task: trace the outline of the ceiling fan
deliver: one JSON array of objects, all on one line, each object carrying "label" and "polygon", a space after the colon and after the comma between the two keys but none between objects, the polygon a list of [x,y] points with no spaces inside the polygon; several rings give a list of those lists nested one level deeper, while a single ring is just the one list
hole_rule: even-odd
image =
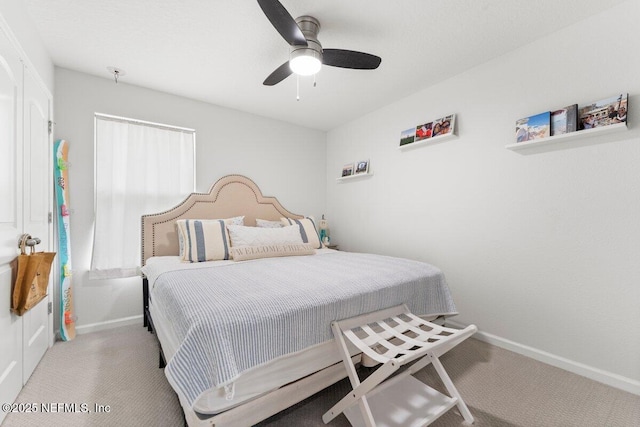
[{"label": "ceiling fan", "polygon": [[313,75],[317,73],[323,64],[336,67],[365,70],[377,69],[381,62],[381,58],[371,54],[355,51],[339,49],[323,49],[317,38],[320,28],[320,22],[313,17],[305,15],[294,19],[278,0],[257,0],[265,15],[280,34],[290,45],[290,59],[275,70],[264,80],[263,85],[272,86],[280,82],[293,73],[300,75]]}]

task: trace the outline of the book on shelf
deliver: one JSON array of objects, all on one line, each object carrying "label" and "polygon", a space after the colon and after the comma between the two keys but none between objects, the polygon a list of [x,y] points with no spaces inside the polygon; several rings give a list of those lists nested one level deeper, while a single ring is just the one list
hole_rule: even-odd
[{"label": "book on shelf", "polygon": [[564,107],[567,112],[567,122],[566,133],[574,132],[578,130],[578,105],[574,104]]},{"label": "book on shelf", "polygon": [[577,131],[577,104],[574,104],[555,111],[551,112],[551,119],[550,136],[559,135]]},{"label": "book on shelf", "polygon": [[567,133],[567,109],[562,109],[551,112],[550,132],[550,136],[558,135]]}]

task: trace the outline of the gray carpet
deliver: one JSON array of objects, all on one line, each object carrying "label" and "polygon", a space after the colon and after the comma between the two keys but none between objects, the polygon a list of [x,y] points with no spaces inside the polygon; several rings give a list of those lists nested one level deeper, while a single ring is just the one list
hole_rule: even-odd
[{"label": "gray carpet", "polygon": [[[100,413],[10,413],[2,427],[43,426],[161,426],[179,427],[183,425],[182,413],[177,398],[157,365],[157,345],[154,337],[141,326],[129,326],[80,336],[74,341],[56,344],[47,353],[18,398],[16,402],[65,403],[85,404],[93,411],[96,404],[109,406],[111,411]],[[640,396],[624,392],[473,339],[469,339],[448,353],[441,359],[476,420],[474,426],[597,427],[640,427]],[[342,381],[328,389],[261,423],[259,427],[323,426],[321,415],[349,390],[347,381]],[[454,408],[431,426],[463,426],[462,419]],[[418,377],[438,389],[444,389],[430,366],[419,373]],[[342,415],[329,426],[349,427],[347,420]]]}]

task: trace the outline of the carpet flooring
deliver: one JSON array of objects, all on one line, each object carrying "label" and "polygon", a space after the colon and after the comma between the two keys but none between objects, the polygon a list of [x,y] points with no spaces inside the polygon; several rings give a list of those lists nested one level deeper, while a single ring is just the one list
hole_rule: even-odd
[{"label": "carpet flooring", "polygon": [[[141,326],[128,326],[78,336],[73,342],[58,342],[48,351],[15,402],[43,404],[59,411],[54,413],[8,413],[2,427],[59,426],[72,427],[81,426],[182,427],[184,423],[180,405],[162,370],[157,368],[157,339]],[[474,425],[480,427],[603,427],[640,427],[640,397],[602,384],[474,339],[469,339],[440,358],[476,420]],[[259,427],[299,427],[324,426],[320,416],[349,391],[348,381],[343,380],[302,402],[260,423]],[[454,408],[431,425],[437,427],[463,426],[463,420]],[[443,387],[431,366],[417,373],[418,378],[443,391]],[[351,424],[341,415],[328,425],[335,427],[347,427]]]}]

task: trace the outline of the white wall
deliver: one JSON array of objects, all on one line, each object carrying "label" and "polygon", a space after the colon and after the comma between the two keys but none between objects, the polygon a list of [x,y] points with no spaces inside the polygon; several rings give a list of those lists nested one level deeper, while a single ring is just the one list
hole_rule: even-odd
[{"label": "white wall", "polygon": [[29,63],[26,65],[34,67],[43,84],[53,93],[54,71],[54,65],[32,21],[27,12],[26,7],[23,1],[9,0],[0,0],[0,14],[2,19],[7,23],[20,46],[26,55]]},{"label": "white wall", "polygon": [[[348,250],[381,253],[427,261],[439,267],[445,272],[460,314],[455,320],[462,324],[475,323],[489,338],[515,349],[640,394],[640,295],[640,62],[637,23],[640,19],[640,2],[631,1],[466,72],[327,133],[327,211],[333,242]],[[630,129],[620,134],[600,137],[565,150],[522,155],[503,148],[514,141],[516,119],[575,103],[584,104],[621,93],[630,93]],[[458,115],[458,139],[401,152],[397,148],[401,130],[454,112]],[[373,177],[336,183],[343,164],[369,157]]]},{"label": "white wall", "polygon": [[326,189],[326,162],[325,133],[213,105],[129,85],[121,81],[116,85],[113,80],[100,78],[56,67],[55,80],[56,139],[67,139],[70,143],[70,167],[69,172],[71,209],[71,243],[73,270],[74,304],[78,316],[77,325],[81,332],[123,322],[142,322],[134,317],[142,314],[141,282],[139,278],[110,280],[88,280],[92,245],[94,145],[93,132],[93,114],[97,112],[196,129],[196,173],[197,191],[204,192],[219,178],[227,174],[236,173],[248,176],[256,182],[266,196],[275,196],[288,209],[297,213],[319,216],[324,213]]}]

